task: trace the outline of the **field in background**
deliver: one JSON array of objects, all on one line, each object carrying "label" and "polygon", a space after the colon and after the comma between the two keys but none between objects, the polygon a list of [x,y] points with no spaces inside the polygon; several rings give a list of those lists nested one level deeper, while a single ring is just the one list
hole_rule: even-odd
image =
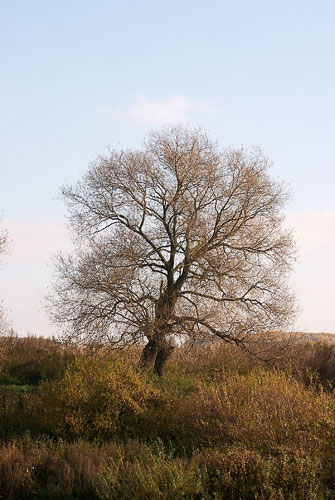
[{"label": "field in background", "polygon": [[271,334],[250,345],[257,358],[233,346],[224,344],[177,348],[163,378],[137,371],[136,365],[140,352],[134,348],[115,353],[102,349],[92,352],[63,346],[52,340],[37,338],[0,337],[0,497],[8,500],[27,499],[175,499],[335,499],[335,344],[331,336]]}]

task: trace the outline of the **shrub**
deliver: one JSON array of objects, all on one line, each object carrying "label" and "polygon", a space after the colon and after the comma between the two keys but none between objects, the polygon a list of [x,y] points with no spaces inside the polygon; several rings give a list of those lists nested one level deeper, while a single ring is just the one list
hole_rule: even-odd
[{"label": "shrub", "polygon": [[171,452],[167,452],[161,442],[148,445],[135,440],[127,442],[89,443],[82,440],[73,443],[53,442],[49,440],[35,441],[26,439],[0,445],[0,497],[9,500],[130,500],[183,500],[221,500],[225,499],[238,500],[313,500],[334,498],[334,461],[329,465],[317,458],[281,453],[275,456],[265,457],[258,453],[239,447],[232,447],[224,450],[210,449],[195,452],[193,458],[175,457]]},{"label": "shrub", "polygon": [[135,370],[134,365],[128,362],[126,357],[116,353],[112,362],[95,358],[86,358],[82,356],[78,356],[65,372],[63,377],[53,381],[41,383],[36,392],[34,400],[34,409],[37,427],[53,435],[64,437],[98,437],[111,436],[117,432],[125,434],[131,433],[135,415],[142,413],[153,398],[157,396],[157,391]]},{"label": "shrub", "polygon": [[329,441],[334,442],[335,436],[335,408],[333,396],[312,387],[308,389],[292,377],[288,376],[283,373],[259,370],[244,376],[234,375],[223,377],[214,384],[201,384],[199,394],[190,397],[185,412],[185,417],[191,426],[205,435],[213,443],[222,444],[241,443],[251,450],[258,450],[265,453],[276,453],[279,449],[290,448],[295,451],[302,450],[312,453],[326,446]]},{"label": "shrub", "polygon": [[14,440],[13,442],[1,445],[0,462],[0,497],[9,500],[16,500],[23,497],[25,490],[30,488],[32,481],[32,471],[31,464],[28,462],[23,449],[22,443],[18,443]]},{"label": "shrub", "polygon": [[325,388],[335,388],[335,344],[328,342],[316,342],[309,344],[309,348],[306,357],[306,371],[316,374],[320,382]]},{"label": "shrub", "polygon": [[322,478],[321,480],[322,465],[319,459],[297,455],[289,456],[285,454],[280,454],[275,457],[264,457],[256,452],[237,447],[233,447],[223,451],[212,449],[202,451],[194,456],[194,461],[203,473],[203,485],[204,491],[209,493],[209,498],[239,500],[282,500],[286,499],[299,500],[315,500],[322,498],[321,493]]},{"label": "shrub", "polygon": [[30,423],[28,410],[31,400],[30,388],[27,386],[22,386],[10,385],[8,386],[0,387],[0,439],[9,439],[23,434],[29,430]]},{"label": "shrub", "polygon": [[55,340],[33,337],[19,338],[15,336],[3,337],[0,339],[1,357],[1,362],[0,383],[7,384],[37,385],[43,380],[50,380],[60,375],[65,370],[67,365],[73,358],[75,350],[66,349],[59,345]]}]

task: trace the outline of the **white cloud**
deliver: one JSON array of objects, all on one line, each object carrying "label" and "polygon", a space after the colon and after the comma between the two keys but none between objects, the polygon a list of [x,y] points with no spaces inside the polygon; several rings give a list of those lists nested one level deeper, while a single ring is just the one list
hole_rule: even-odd
[{"label": "white cloud", "polygon": [[114,118],[118,121],[123,121],[142,124],[150,124],[154,125],[168,123],[176,124],[186,122],[194,119],[198,115],[208,114],[213,111],[209,103],[202,101],[194,101],[182,95],[175,95],[166,100],[150,100],[143,96],[138,98],[125,112],[119,111],[114,114]]}]

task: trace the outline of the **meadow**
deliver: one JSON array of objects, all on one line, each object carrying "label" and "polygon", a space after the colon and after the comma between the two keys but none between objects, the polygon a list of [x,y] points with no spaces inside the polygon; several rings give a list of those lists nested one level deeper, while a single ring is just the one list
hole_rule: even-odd
[{"label": "meadow", "polygon": [[220,343],[206,346],[184,346],[176,349],[163,377],[136,369],[141,350],[132,347],[116,353],[103,348],[93,351],[63,345],[52,339],[6,336],[0,338],[0,498],[8,500],[77,499],[156,500],[263,499],[335,499],[335,345],[328,336],[293,340],[285,335],[273,334],[270,340],[259,339],[256,357],[232,345]]}]

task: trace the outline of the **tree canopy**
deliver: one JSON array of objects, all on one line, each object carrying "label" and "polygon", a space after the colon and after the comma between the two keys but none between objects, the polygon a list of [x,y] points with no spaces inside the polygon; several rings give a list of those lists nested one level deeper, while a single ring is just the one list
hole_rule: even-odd
[{"label": "tree canopy", "polygon": [[150,135],[139,150],[111,150],[91,164],[87,172],[75,186],[65,186],[62,191],[68,209],[70,226],[73,232],[75,250],[72,255],[58,255],[56,259],[56,275],[50,300],[50,309],[54,321],[67,325],[67,335],[80,342],[107,343],[117,346],[146,341],[142,356],[142,365],[154,363],[155,371],[160,375],[177,337],[198,342],[213,338],[242,345],[252,333],[286,326],[294,313],[294,299],[286,281],[296,252],[291,232],[284,228],[282,210],[288,197],[285,186],[269,176],[270,162],[259,149],[229,148],[222,151],[202,130],[182,127],[167,127]]}]

